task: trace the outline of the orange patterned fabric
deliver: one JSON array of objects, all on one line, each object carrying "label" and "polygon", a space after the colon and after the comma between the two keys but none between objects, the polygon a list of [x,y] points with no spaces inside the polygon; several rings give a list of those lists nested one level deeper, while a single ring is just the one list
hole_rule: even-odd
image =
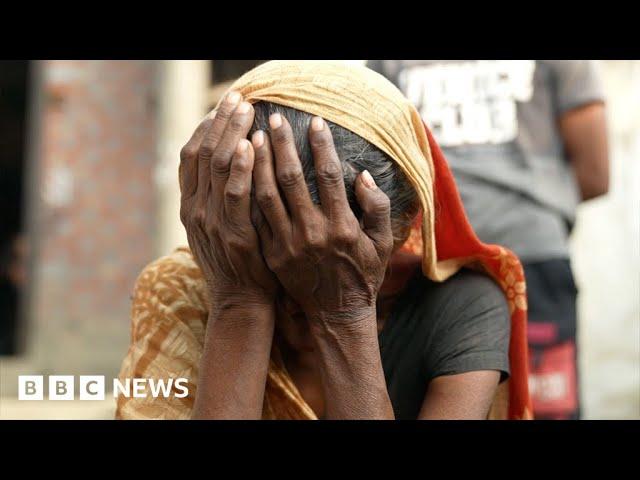
[{"label": "orange patterned fabric", "polygon": [[[275,61],[264,64],[241,77],[231,88],[239,91],[249,102],[270,101],[318,115],[354,132],[371,142],[396,161],[416,190],[422,207],[410,237],[402,248],[414,254],[425,275],[435,281],[444,281],[462,267],[480,269],[493,277],[501,286],[508,300],[511,313],[511,336],[509,353],[511,377],[498,388],[489,416],[496,419],[525,419],[533,417],[528,390],[526,326],[526,291],[523,271],[517,256],[503,247],[481,243],[468,222],[452,175],[441,151],[415,109],[399,91],[383,77],[364,67],[347,66],[341,63],[312,61]],[[140,377],[163,378],[179,375],[192,379],[187,399],[118,399],[117,418],[189,418],[197,384],[198,360],[201,354],[208,309],[204,293],[204,280],[188,249],[183,248],[153,263],[144,270],[136,283],[132,314],[132,342],[119,375],[123,378]],[[315,415],[299,393],[274,347],[266,386],[263,419],[315,419]]]},{"label": "orange patterned fabric", "polygon": [[[151,263],[140,274],[135,284],[131,315],[130,345],[120,370],[119,379],[124,384],[127,379],[140,378],[166,381],[170,378],[187,378],[189,394],[186,398],[168,397],[129,397],[121,395],[117,398],[116,419],[190,419],[196,393],[200,358],[202,354],[209,307],[206,295],[205,280],[188,247],[180,247],[170,254]],[[264,402],[263,419],[316,419],[314,412],[306,403],[288,374],[275,346],[269,366]]]}]

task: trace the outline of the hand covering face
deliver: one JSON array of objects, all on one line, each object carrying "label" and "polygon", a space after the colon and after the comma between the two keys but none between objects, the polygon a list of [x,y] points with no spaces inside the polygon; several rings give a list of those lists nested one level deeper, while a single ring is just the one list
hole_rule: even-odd
[{"label": "hand covering face", "polygon": [[[526,292],[523,269],[516,255],[501,246],[483,244],[476,236],[468,221],[455,183],[444,156],[416,109],[392,83],[364,66],[350,66],[340,62],[318,61],[270,61],[248,72],[236,81],[230,88],[241,93],[245,100],[252,103],[267,101],[301,110],[333,122],[364,138],[384,152],[397,163],[417,192],[421,208],[408,239],[401,249],[414,255],[426,276],[435,281],[444,281],[464,266],[482,271],[491,276],[503,289],[511,311],[510,378],[499,386],[489,418],[529,419],[533,417],[528,389],[526,325]],[[176,373],[176,355],[180,350],[181,372],[188,372],[193,383],[197,377],[197,363],[202,346],[207,309],[202,295],[197,288],[176,298],[173,306],[193,315],[197,333],[178,342],[175,331],[184,327],[185,319],[165,305],[160,311],[147,290],[159,289],[153,283],[169,271],[188,273],[190,283],[204,282],[187,250],[182,249],[167,260],[152,263],[138,280],[137,292],[147,305],[156,305],[153,311],[134,298],[132,345],[123,365],[120,377],[157,375],[164,368]],[[275,348],[269,369],[263,414],[263,418],[316,418],[312,410],[304,401],[289,377]],[[152,415],[168,418],[188,418],[192,401],[186,399],[154,405],[154,400],[137,401],[121,398],[118,404],[117,418],[148,418]],[[182,324],[171,327],[170,322],[156,317],[171,314]],[[144,337],[135,338],[136,326],[146,329]]]}]

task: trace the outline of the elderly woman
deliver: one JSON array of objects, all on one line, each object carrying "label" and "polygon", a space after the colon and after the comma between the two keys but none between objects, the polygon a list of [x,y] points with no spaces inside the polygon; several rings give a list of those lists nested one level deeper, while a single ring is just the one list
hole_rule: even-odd
[{"label": "elderly woman", "polygon": [[327,62],[269,62],[243,75],[214,112],[204,119],[182,151],[180,173],[182,218],[191,249],[181,248],[147,266],[136,282],[132,312],[132,342],[120,373],[121,378],[189,378],[188,397],[118,398],[117,418],[276,419],[451,419],[528,418],[531,412],[526,383],[525,301],[522,271],[516,258],[504,248],[480,244],[466,221],[455,186],[441,153],[413,107],[390,83],[366,68]]}]

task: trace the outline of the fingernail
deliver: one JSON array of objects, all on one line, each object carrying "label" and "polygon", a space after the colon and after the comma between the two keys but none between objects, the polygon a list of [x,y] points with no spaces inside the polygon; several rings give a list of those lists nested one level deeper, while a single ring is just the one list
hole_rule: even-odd
[{"label": "fingernail", "polygon": [[247,140],[243,139],[241,140],[240,140],[237,146],[236,151],[238,154],[242,154],[246,152],[248,148],[249,143]]},{"label": "fingernail", "polygon": [[371,175],[368,171],[369,170],[364,170],[362,173],[362,180],[365,186],[370,189],[374,189],[377,188],[376,184],[372,176]]},{"label": "fingernail", "polygon": [[238,103],[241,97],[239,93],[234,91],[232,93],[231,91],[227,97],[227,100],[230,104],[234,105]]},{"label": "fingernail", "polygon": [[272,115],[271,115],[269,119],[269,122],[272,129],[276,129],[280,127],[282,124],[282,118],[280,114],[276,113]]},{"label": "fingernail", "polygon": [[264,135],[263,131],[259,130],[254,133],[254,134],[252,138],[252,141],[255,148],[259,148],[263,145],[264,141]]},{"label": "fingernail", "polygon": [[238,113],[243,114],[247,113],[248,112],[250,108],[250,104],[247,102],[243,102],[238,106],[237,111]]},{"label": "fingernail", "polygon": [[217,110],[213,109],[206,117],[213,120],[215,117],[217,113]]},{"label": "fingernail", "polygon": [[312,120],[311,124],[312,130],[317,131],[322,131],[324,127],[324,120],[320,117],[314,117]]}]

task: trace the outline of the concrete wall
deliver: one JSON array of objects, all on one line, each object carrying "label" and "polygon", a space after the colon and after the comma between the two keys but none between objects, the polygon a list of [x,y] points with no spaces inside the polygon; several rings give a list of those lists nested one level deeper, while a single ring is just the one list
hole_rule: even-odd
[{"label": "concrete wall", "polygon": [[585,419],[640,419],[640,61],[603,61],[601,65],[606,94],[610,144],[611,175],[610,192],[604,197],[584,204],[579,208],[577,221],[571,244],[571,254],[579,291],[578,308],[581,376]]}]

